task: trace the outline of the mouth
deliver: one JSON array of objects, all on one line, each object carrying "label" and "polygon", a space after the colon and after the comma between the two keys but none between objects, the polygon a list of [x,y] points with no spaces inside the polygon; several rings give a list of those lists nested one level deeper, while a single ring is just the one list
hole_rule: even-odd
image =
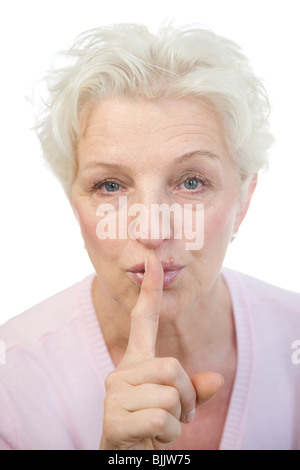
[{"label": "mouth", "polygon": [[[172,285],[180,275],[183,269],[183,266],[179,265],[172,264],[162,261],[162,266],[164,270],[164,274],[163,287],[165,289]],[[128,269],[128,274],[130,278],[133,282],[139,286],[141,286],[144,277],[145,269],[145,263],[141,263],[136,265],[135,265]]]}]

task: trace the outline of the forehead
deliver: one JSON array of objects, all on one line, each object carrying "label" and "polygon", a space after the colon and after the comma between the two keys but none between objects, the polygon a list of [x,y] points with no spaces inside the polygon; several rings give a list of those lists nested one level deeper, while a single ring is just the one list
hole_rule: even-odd
[{"label": "forehead", "polygon": [[162,158],[166,158],[169,153],[200,150],[222,155],[227,151],[222,123],[219,117],[205,105],[196,100],[186,99],[170,99],[163,101],[136,100],[132,101],[125,98],[114,98],[106,99],[98,102],[89,103],[83,108],[80,121],[81,131],[78,147],[78,154],[83,163],[96,156],[105,153],[105,159],[115,155],[119,158],[135,158],[139,155],[158,155]]}]

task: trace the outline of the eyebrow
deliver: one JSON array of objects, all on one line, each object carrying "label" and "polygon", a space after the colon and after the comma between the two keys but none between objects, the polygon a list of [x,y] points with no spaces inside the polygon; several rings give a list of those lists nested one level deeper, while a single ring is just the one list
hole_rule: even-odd
[{"label": "eyebrow", "polygon": [[216,154],[210,151],[196,150],[197,151],[190,152],[183,155],[174,159],[174,162],[177,163],[181,163],[181,162],[193,157],[197,156],[202,157],[206,157],[210,159],[220,159],[220,157]]},{"label": "eyebrow", "polygon": [[[220,157],[216,154],[210,151],[197,150],[195,151],[189,152],[176,158],[171,162],[179,164],[193,157],[203,157],[211,159],[220,159]],[[87,164],[84,168],[85,170],[91,168],[95,168],[101,166],[109,168],[117,168],[126,170],[130,170],[129,169],[126,165],[106,162],[100,161],[91,161],[87,163]]]}]

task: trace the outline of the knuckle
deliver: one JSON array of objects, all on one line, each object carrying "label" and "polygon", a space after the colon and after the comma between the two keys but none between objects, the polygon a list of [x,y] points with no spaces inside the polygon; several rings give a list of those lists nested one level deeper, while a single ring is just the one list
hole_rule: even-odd
[{"label": "knuckle", "polygon": [[103,420],[103,433],[108,441],[113,442],[118,441],[120,438],[120,421],[119,417],[112,415],[108,415],[110,416]]},{"label": "knuckle", "polygon": [[113,371],[105,378],[105,389],[108,390],[112,389],[114,385],[116,382],[116,373],[117,372]]},{"label": "knuckle", "polygon": [[116,390],[117,391],[110,392],[108,396],[107,394],[105,401],[106,399],[106,404],[108,404],[111,406],[117,406],[120,402],[121,396],[120,392]]},{"label": "knuckle", "polygon": [[106,376],[104,384],[107,392],[115,389],[119,390],[121,385],[125,382],[126,374],[127,376],[128,370],[126,369],[116,369]]},{"label": "knuckle", "polygon": [[169,358],[165,358],[163,365],[163,371],[168,382],[173,383],[176,379],[178,377],[181,366],[179,362],[176,358],[170,357]]},{"label": "knuckle", "polygon": [[173,409],[177,407],[180,402],[180,396],[178,390],[174,387],[166,387],[165,396],[166,405],[168,409]]},{"label": "knuckle", "polygon": [[166,410],[162,409],[156,409],[154,413],[152,415],[150,419],[150,424],[152,431],[153,435],[163,432],[167,425],[168,421],[168,413]]}]

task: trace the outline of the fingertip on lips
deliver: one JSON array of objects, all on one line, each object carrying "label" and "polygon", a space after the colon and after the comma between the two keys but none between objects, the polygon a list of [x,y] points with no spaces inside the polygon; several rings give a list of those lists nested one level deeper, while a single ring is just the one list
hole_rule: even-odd
[{"label": "fingertip on lips", "polygon": [[[145,257],[145,261],[139,264],[132,266],[128,271],[128,275],[132,281],[140,287],[146,280],[150,278],[149,273],[151,272],[152,281],[154,282],[156,286],[161,285],[162,289],[166,289],[173,284],[180,275],[183,269],[183,266],[174,264],[174,258],[170,256],[168,262],[160,260],[155,253],[147,253],[149,254]],[[152,259],[156,256],[156,260]]]}]

